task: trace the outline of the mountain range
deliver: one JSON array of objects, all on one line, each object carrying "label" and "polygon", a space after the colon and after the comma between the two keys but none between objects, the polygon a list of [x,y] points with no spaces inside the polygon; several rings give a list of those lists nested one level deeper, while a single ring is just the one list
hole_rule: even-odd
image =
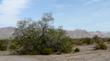
[{"label": "mountain range", "polygon": [[[110,38],[110,32],[103,32],[99,31],[93,32],[85,31],[87,30],[75,29],[77,30],[69,31],[71,30],[66,30],[67,35],[71,37],[72,38],[88,38],[86,37],[90,38],[95,36],[96,35],[100,37],[106,38]],[[12,35],[15,29],[14,27],[3,27],[5,28],[0,28],[0,39],[10,39],[8,38],[12,37]]]},{"label": "mountain range", "polygon": [[71,31],[67,31],[67,35],[71,37],[72,38],[88,38],[86,37],[91,38],[97,35],[98,36],[104,38],[110,38],[110,32],[103,32],[99,31],[91,32],[85,30],[78,29]]}]

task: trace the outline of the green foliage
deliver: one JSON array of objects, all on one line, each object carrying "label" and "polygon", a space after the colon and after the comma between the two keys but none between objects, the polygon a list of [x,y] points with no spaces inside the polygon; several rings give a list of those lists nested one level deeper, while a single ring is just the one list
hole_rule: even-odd
[{"label": "green foliage", "polygon": [[81,39],[71,39],[72,43],[75,45],[83,45],[81,41]]},{"label": "green foliage", "polygon": [[46,48],[42,49],[42,50],[40,54],[47,55],[49,55],[53,53],[54,52],[52,48]]},{"label": "green foliage", "polygon": [[[53,37],[51,38],[52,42],[52,49],[53,47],[55,52],[64,53],[68,53],[72,51],[73,46],[72,42],[70,38],[66,36],[65,31],[62,30],[60,26],[60,28],[56,30],[54,30],[54,32],[51,30],[51,33],[54,33],[52,34],[49,35]],[[54,36],[51,35],[55,34],[54,35]]]},{"label": "green foliage", "polygon": [[79,48],[75,48],[74,51],[75,52],[80,52],[80,49]]},{"label": "green foliage", "polygon": [[107,48],[107,46],[103,43],[100,43],[96,44],[94,48],[96,49],[94,50],[101,50],[99,49],[103,50],[106,50]]},{"label": "green foliage", "polygon": [[72,42],[76,45],[90,45],[94,43],[94,40],[91,38],[81,38],[77,39],[72,39]]},{"label": "green foliage", "polygon": [[7,49],[8,44],[8,40],[0,40],[0,51],[6,51]]},{"label": "green foliage", "polygon": [[110,38],[104,38],[105,42],[106,42],[110,43]]},{"label": "green foliage", "polygon": [[58,47],[58,51],[62,52],[63,53],[70,53],[72,51],[73,45],[71,41],[66,39],[65,37],[65,39],[61,41],[59,46]]},{"label": "green foliage", "polygon": [[83,38],[82,40],[81,38],[82,44],[84,44],[88,45],[93,44],[93,40],[90,38]]},{"label": "green foliage", "polygon": [[107,48],[106,44],[105,44],[103,39],[97,36],[93,37],[93,38],[95,42],[95,48],[94,46],[95,50],[101,50],[99,49],[103,50],[106,50]]},{"label": "green foliage", "polygon": [[14,35],[15,39],[14,37],[13,41],[11,41],[9,48],[11,52],[11,53],[16,54],[24,55],[25,53],[25,55],[28,54],[42,54],[46,55],[58,52],[64,53],[68,53],[71,52],[73,46],[72,46],[73,44],[71,42],[69,37],[67,37],[64,30],[62,30],[62,27],[60,27],[57,29],[56,29],[52,26],[50,25],[50,21],[54,20],[53,19],[53,17],[49,14],[45,14],[41,19],[40,21],[36,22],[30,20],[26,21],[28,20],[20,21],[18,23],[18,28],[17,26],[16,30],[13,35]]}]

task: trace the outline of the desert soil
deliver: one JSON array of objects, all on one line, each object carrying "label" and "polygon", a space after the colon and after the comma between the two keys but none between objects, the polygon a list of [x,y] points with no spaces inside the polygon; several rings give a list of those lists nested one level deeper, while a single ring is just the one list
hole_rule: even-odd
[{"label": "desert soil", "polygon": [[26,56],[18,56],[14,55],[16,56],[10,55],[8,55],[4,54],[3,56],[4,51],[3,54],[1,51],[0,53],[1,53],[0,57],[0,61],[110,61],[110,49],[106,50],[99,50],[95,51],[93,50],[93,46],[79,46],[79,47],[81,50],[81,52],[72,54],[68,54],[56,55],[40,55],[28,56],[30,55]]}]

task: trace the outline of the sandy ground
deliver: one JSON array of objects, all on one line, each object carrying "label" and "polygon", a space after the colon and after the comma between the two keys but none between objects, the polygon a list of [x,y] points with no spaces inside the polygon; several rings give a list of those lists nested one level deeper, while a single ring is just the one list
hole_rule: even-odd
[{"label": "sandy ground", "polygon": [[0,61],[110,61],[110,49],[106,50],[99,50],[95,51],[93,50],[93,46],[79,46],[79,47],[81,50],[81,52],[73,54],[69,54],[55,55],[46,55],[48,56],[44,55],[40,55],[28,56],[14,56],[8,55],[10,56],[6,55],[1,55],[0,57]]}]

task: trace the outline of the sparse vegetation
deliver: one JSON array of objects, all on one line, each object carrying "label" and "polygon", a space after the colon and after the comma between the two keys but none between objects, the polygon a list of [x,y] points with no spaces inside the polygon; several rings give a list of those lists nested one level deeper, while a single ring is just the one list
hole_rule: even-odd
[{"label": "sparse vegetation", "polygon": [[8,40],[0,40],[0,51],[6,51],[7,49],[8,44]]},{"label": "sparse vegetation", "polygon": [[83,38],[73,39],[66,35],[66,32],[64,31],[62,26],[57,27],[59,28],[54,28],[54,27],[51,22],[53,22],[54,19],[50,13],[45,13],[43,17],[38,21],[34,21],[30,19],[22,20],[17,22],[17,28],[16,28],[14,33],[13,34],[13,38],[10,40],[0,40],[0,51],[4,51],[9,50],[12,54],[25,55],[32,55],[41,54],[43,55],[56,54],[69,53],[73,51],[76,52],[80,52],[80,49],[78,48],[74,48],[74,46],[81,45],[94,45],[92,44],[96,45],[94,47],[95,50],[106,50],[107,48],[107,46],[105,42],[110,43],[110,38],[101,38],[97,36],[95,36],[92,38]]},{"label": "sparse vegetation", "polygon": [[94,43],[94,40],[91,38],[81,38],[77,39],[72,39],[73,44],[78,45],[90,45]]},{"label": "sparse vegetation", "polygon": [[97,36],[93,37],[93,38],[95,42],[95,48],[94,46],[95,50],[100,50],[101,49],[102,50],[106,50],[107,48],[106,43],[105,45],[104,40]]}]

